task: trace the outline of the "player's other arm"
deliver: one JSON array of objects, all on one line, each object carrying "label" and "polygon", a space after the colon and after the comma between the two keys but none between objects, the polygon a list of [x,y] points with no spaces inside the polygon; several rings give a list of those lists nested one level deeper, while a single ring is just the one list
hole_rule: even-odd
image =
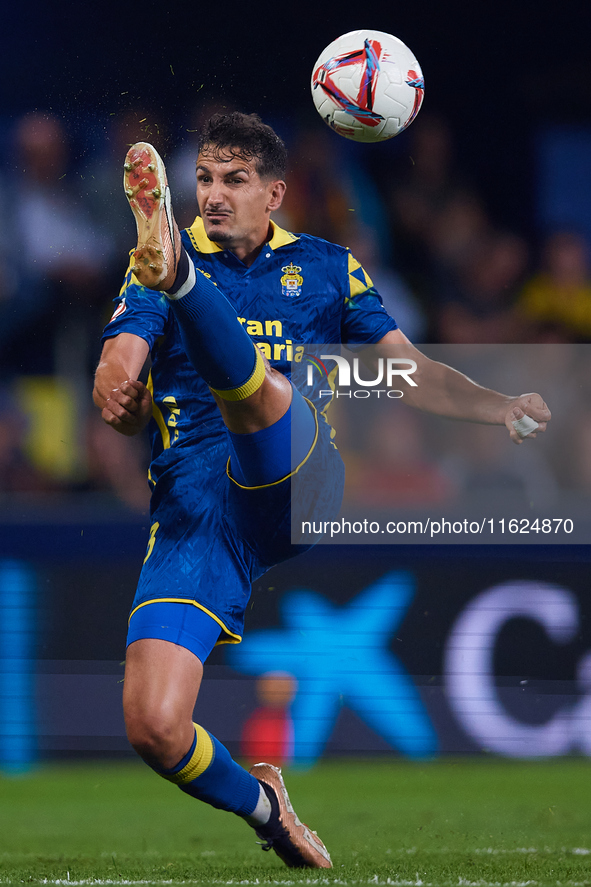
[{"label": "player's other arm", "polygon": [[145,428],[151,416],[152,400],[149,390],[138,378],[149,353],[149,346],[143,338],[131,333],[121,333],[106,340],[96,372],[93,394],[94,403],[100,409],[103,420],[117,431],[127,436],[135,435]]},{"label": "player's other arm", "polygon": [[[405,386],[404,401],[421,410],[450,418],[479,423],[506,426],[513,441],[519,444],[525,439],[535,437],[537,431],[545,431],[551,414],[541,396],[536,393],[508,396],[479,385],[460,372],[446,365],[428,358],[415,348],[400,330],[396,329],[387,333],[375,346],[378,356],[406,357],[416,362],[418,368],[412,377],[417,387]],[[540,424],[536,431],[522,438],[511,423],[528,416]]]}]

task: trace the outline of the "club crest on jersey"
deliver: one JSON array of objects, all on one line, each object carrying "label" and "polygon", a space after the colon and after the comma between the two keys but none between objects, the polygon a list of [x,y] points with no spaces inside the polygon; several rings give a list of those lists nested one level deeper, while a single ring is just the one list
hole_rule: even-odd
[{"label": "club crest on jersey", "polygon": [[300,297],[302,289],[303,279],[301,273],[301,267],[290,263],[289,265],[282,267],[283,276],[281,277],[282,291],[282,295],[289,297]]}]

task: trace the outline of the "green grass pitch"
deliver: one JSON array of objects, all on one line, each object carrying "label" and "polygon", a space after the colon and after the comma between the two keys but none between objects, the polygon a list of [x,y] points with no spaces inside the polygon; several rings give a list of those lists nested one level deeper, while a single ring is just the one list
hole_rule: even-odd
[{"label": "green grass pitch", "polygon": [[251,830],[235,816],[216,811],[196,802],[137,763],[102,762],[44,767],[22,778],[0,778],[0,884],[16,883],[73,884],[229,884],[450,885],[457,887],[534,887],[538,885],[591,885],[591,761],[576,758],[530,763],[485,759],[413,763],[397,759],[328,761],[307,772],[284,771],[295,809],[310,826],[317,829],[332,853],[334,870],[288,870],[273,853],[262,853]]}]

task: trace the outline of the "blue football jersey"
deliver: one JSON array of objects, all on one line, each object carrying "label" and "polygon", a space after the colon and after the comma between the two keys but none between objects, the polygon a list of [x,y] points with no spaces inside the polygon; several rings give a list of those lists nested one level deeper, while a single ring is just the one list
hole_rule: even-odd
[{"label": "blue football jersey", "polygon": [[[373,344],[397,326],[386,312],[370,278],[348,249],[306,234],[294,235],[271,223],[271,237],[249,268],[229,250],[224,250],[207,238],[201,218],[197,218],[193,225],[181,233],[183,245],[196,267],[209,276],[235,308],[239,321],[272,365],[289,377],[292,361],[302,361],[307,344],[353,343]],[[184,350],[178,325],[166,296],[141,286],[129,266],[114,313],[103,334],[103,340],[125,332],[141,336],[150,346],[152,362],[149,384],[153,399],[153,420],[150,424],[153,466],[163,468],[187,447],[201,447],[225,435],[225,427],[209,388],[190,364]]]}]

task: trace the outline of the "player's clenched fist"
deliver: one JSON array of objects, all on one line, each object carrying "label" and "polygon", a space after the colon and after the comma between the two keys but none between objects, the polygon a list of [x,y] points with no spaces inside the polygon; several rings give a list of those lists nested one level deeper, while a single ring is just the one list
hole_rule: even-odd
[{"label": "player's clenched fist", "polygon": [[535,438],[538,432],[544,432],[551,417],[551,412],[539,394],[529,393],[514,398],[505,417],[505,423],[510,433],[510,437],[515,443],[520,444],[526,439]]},{"label": "player's clenched fist", "polygon": [[127,380],[118,387],[112,390],[107,398],[101,414],[104,421],[120,433],[130,436],[137,434],[144,429],[152,415],[152,398],[149,390],[142,382],[134,380]]}]

